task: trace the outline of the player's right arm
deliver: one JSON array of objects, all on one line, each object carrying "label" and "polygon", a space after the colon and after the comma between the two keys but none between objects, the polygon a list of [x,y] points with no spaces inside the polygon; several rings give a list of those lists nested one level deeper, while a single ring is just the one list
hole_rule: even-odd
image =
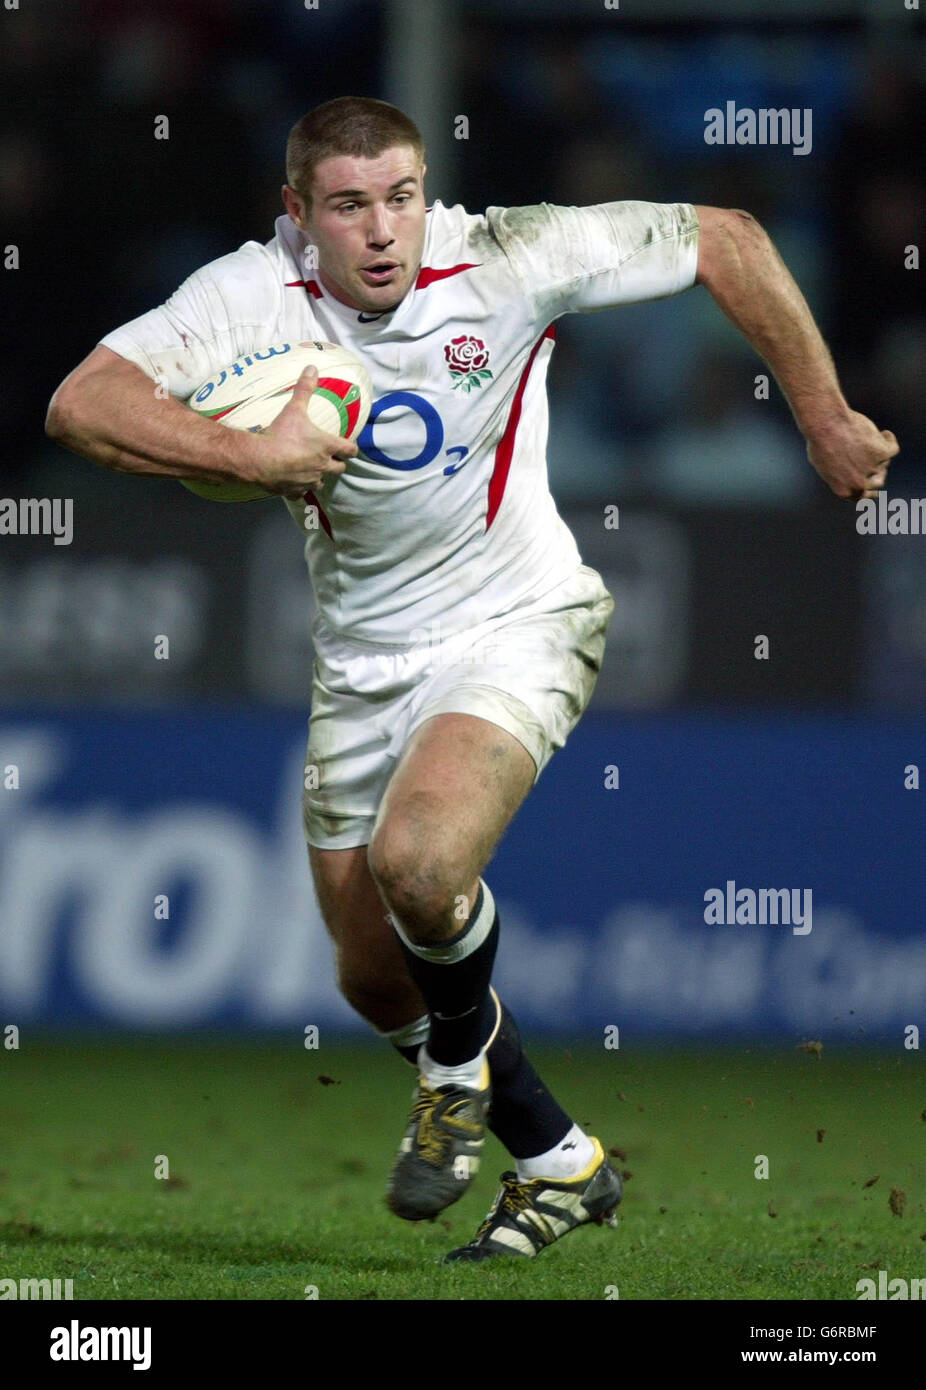
[{"label": "player's right arm", "polygon": [[195,414],[180,401],[155,389],[157,385],[140,367],[100,344],[61,384],[50,401],[45,432],[64,447],[116,472],[212,481],[252,483],[274,493],[297,496],[321,482],[326,475],[344,472],[343,459],[357,453],[357,445],[317,429],[306,416],[308,399],[317,384],[317,371],[306,368],[283,411],[264,434],[235,430]]}]

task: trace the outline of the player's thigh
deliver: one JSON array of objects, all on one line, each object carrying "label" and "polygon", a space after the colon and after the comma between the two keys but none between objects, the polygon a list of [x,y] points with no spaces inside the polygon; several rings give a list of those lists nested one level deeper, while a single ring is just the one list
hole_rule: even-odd
[{"label": "player's thigh", "polygon": [[489,861],[498,842],[536,779],[536,764],[519,739],[487,719],[461,713],[439,713],[422,723],[406,744],[380,804],[370,846],[370,863],[382,888],[398,880],[430,885],[435,892],[466,893]]}]

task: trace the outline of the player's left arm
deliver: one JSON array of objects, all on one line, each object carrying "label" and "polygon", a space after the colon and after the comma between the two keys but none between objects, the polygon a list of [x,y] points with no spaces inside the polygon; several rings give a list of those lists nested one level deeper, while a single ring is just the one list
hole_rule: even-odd
[{"label": "player's left arm", "polygon": [[895,437],[890,430],[879,430],[869,418],[851,409],[842,394],[833,360],[801,292],[765,231],[751,215],[739,210],[695,206],[700,225],[697,282],[705,286],[723,312],[764,359],[776,377],[807,444],[808,460],[837,496],[847,498],[872,497],[885,485],[888,463],[900,451]]}]

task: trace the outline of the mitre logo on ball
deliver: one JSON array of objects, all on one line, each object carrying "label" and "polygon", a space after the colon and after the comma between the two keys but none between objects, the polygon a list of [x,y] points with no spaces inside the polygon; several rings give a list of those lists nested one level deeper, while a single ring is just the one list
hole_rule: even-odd
[{"label": "mitre logo on ball", "polygon": [[[200,385],[192,394],[186,404],[198,414],[232,428],[261,433],[270,426],[287,403],[302,372],[310,365],[318,370],[318,386],[309,399],[307,416],[319,429],[346,439],[355,439],[366,423],[372,406],[372,384],[366,368],[354,354],[336,344],[319,341],[274,344],[242,356]],[[181,478],[183,485],[198,495],[212,500],[241,502],[275,495],[249,483],[218,483]]]}]

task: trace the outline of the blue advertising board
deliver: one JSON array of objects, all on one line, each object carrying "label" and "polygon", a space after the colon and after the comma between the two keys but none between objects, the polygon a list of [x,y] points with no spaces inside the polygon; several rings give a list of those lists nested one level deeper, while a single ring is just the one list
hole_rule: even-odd
[{"label": "blue advertising board", "polygon": [[[918,783],[925,750],[920,722],[818,714],[625,716],[591,712],[545,770],[485,872],[500,909],[502,932],[495,982],[524,1027],[601,1037],[608,1026],[638,1037],[898,1039],[909,1024],[926,1025],[926,821]],[[330,948],[311,884],[299,813],[306,719],[287,711],[202,709],[190,712],[96,710],[4,711],[0,719],[0,1025],[47,1027],[108,1026],[135,1031],[222,1027],[262,1029],[367,1028],[337,993]]]}]

